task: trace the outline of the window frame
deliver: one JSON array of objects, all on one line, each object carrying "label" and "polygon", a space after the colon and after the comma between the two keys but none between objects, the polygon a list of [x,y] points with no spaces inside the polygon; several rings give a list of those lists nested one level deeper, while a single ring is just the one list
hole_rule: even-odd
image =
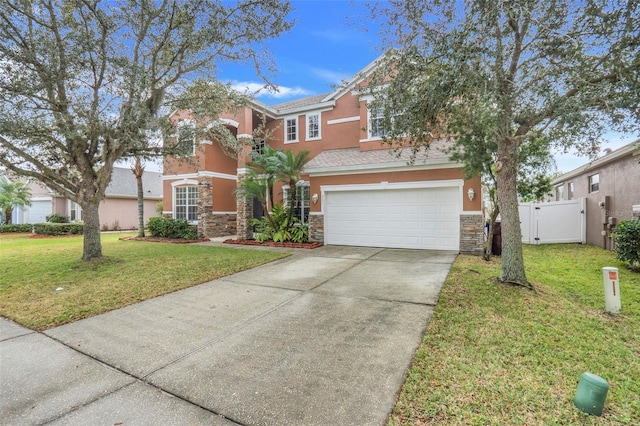
[{"label": "window frame", "polygon": [[[309,113],[305,115],[306,121],[306,141],[310,141],[319,140],[322,138],[321,125],[321,112],[315,112],[313,113]],[[317,126],[316,132],[317,130],[317,136],[310,136],[310,127],[311,129],[310,120],[315,117],[318,121],[314,124]]]},{"label": "window frame", "polygon": [[82,222],[82,210],[81,206],[77,203],[71,200],[69,200],[69,221],[72,222]]},{"label": "window frame", "polygon": [[567,200],[573,200],[574,196],[575,188],[574,183],[575,182],[571,181],[567,183]]},{"label": "window frame", "polygon": [[595,193],[599,192],[599,185],[600,181],[599,176],[599,172],[588,176],[588,183],[589,193]]},{"label": "window frame", "polygon": [[[186,219],[191,224],[197,223],[199,219],[198,212],[198,186],[193,184],[186,183],[184,184],[174,186],[173,193],[173,219]],[[179,194],[183,190],[185,190],[184,199],[184,205],[180,203]],[[178,212],[178,207],[184,207],[184,217],[182,212]],[[189,210],[195,208],[195,219],[192,218],[193,210]],[[191,193],[192,188],[194,193],[193,198]]]},{"label": "window frame", "polygon": [[[298,116],[290,116],[284,118],[284,143],[286,144],[299,142],[299,121]],[[289,139],[290,136],[289,125],[290,120],[294,122],[295,130],[295,134],[293,139]]]},{"label": "window frame", "polygon": [[[192,133],[191,137],[192,139],[191,148],[190,152],[185,149],[185,153],[179,153],[185,156],[195,156],[196,152],[196,126],[194,120],[187,119],[183,119],[178,122],[176,126],[176,149],[180,149],[179,147],[183,142],[181,139],[181,130],[187,127],[191,129]],[[186,146],[186,138],[184,143]]]},{"label": "window frame", "polygon": [[[298,195],[297,201],[301,203],[300,210],[300,216],[294,216],[300,219],[303,224],[309,221],[304,219],[309,216],[311,200],[310,189],[310,181],[298,181],[296,185],[296,191],[298,191],[302,188],[306,188],[307,199],[302,198]],[[289,196],[288,198],[289,186],[285,184],[282,188],[283,200],[283,206],[288,208]],[[303,196],[305,194],[303,191]]]}]

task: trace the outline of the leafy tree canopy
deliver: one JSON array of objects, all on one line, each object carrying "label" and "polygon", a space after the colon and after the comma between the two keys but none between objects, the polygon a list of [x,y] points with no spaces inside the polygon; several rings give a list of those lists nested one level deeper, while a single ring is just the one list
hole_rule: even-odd
[{"label": "leafy tree canopy", "polygon": [[99,233],[98,205],[110,180],[113,164],[124,156],[160,153],[158,147],[147,144],[150,129],[158,128],[157,116],[169,96],[178,94],[180,85],[198,77],[213,79],[220,63],[239,62],[253,66],[261,77],[268,80],[274,67],[262,44],[288,30],[293,24],[285,19],[291,8],[288,1],[265,0],[259,1],[170,0],[161,2],[150,0],[3,0],[0,4],[0,164],[19,174],[35,178],[57,192],[81,205],[85,222],[83,259],[101,257]]},{"label": "leafy tree canopy", "polygon": [[502,218],[502,281],[526,285],[517,203],[517,173],[521,165],[521,146],[528,141],[541,140],[563,148],[576,147],[583,153],[596,153],[600,136],[610,129],[626,132],[638,131],[640,82],[640,3],[634,0],[587,0],[576,2],[553,0],[474,1],[458,2],[444,1],[393,0],[371,4],[373,16],[387,18],[385,37],[386,46],[394,48],[372,77],[376,106],[383,107],[388,138],[417,149],[425,148],[434,137],[456,137],[465,148],[494,155],[498,201]]}]

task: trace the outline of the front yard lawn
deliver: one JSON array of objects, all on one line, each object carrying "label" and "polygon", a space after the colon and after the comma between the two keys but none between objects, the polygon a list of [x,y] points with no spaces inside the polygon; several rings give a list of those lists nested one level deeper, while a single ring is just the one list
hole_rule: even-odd
[{"label": "front yard lawn", "polygon": [[[435,425],[599,425],[640,424],[640,274],[631,272],[616,260],[613,253],[592,246],[572,245],[524,246],[529,279],[536,288],[536,292],[501,284],[494,279],[500,272],[500,258],[487,263],[478,257],[459,256],[451,270],[423,342],[419,348],[388,424]],[[572,405],[580,375],[587,370],[609,381],[610,387],[602,417],[587,417]],[[622,297],[622,313],[615,317],[604,313],[604,299],[601,267],[616,266],[620,271],[620,293]]]},{"label": "front yard lawn", "polygon": [[287,256],[278,252],[180,244],[155,243],[118,240],[128,234],[102,234],[104,261],[85,263],[80,260],[82,253],[82,236],[70,237],[31,239],[29,234],[0,234],[0,314],[32,329],[41,330],[81,319],[231,274]]}]

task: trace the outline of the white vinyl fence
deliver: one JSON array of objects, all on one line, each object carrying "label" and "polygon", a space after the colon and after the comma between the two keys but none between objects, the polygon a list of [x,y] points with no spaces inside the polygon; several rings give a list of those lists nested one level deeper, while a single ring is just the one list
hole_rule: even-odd
[{"label": "white vinyl fence", "polygon": [[586,244],[586,198],[572,200],[542,203],[524,203],[519,205],[519,210],[522,234],[522,242],[528,244],[576,243]]}]

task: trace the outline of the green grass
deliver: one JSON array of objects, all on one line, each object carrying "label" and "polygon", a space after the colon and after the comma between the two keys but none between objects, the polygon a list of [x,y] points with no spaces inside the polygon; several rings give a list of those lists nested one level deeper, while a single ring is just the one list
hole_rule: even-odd
[{"label": "green grass", "polygon": [[[542,246],[525,246],[525,261],[529,280],[535,285],[536,292],[499,283],[500,258],[485,263],[480,257],[459,256],[451,270],[423,342],[419,348],[388,424],[435,425],[589,425],[640,424],[640,274],[629,271],[609,252],[592,246],[570,245],[546,245]],[[587,371],[601,376],[609,382],[610,387],[602,417],[586,416],[574,407],[573,402],[580,374]],[[601,269],[604,265],[620,268],[621,315],[612,316],[605,313]]]},{"label": "green grass", "polygon": [[102,240],[104,259],[98,262],[82,262],[82,237],[71,237],[30,239],[28,234],[0,234],[0,314],[32,329],[41,330],[74,321],[208,281],[281,258],[287,255],[279,252],[181,244],[154,243],[137,241],[119,241],[124,234],[102,234]]}]

